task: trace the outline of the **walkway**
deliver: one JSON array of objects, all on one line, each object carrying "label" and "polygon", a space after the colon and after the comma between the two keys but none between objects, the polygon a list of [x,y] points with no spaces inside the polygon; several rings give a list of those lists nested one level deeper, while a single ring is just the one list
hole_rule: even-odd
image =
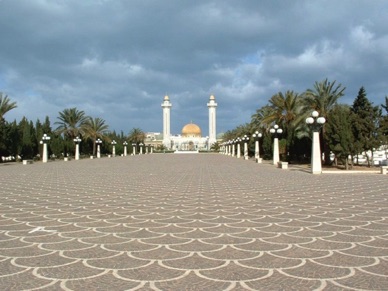
[{"label": "walkway", "polygon": [[314,175],[298,170],[281,170],[267,164],[261,164],[216,154],[179,155],[154,154],[148,155],[62,162],[36,163],[29,165],[13,164],[0,166],[0,285],[3,290],[277,290],[386,290],[388,282],[388,176],[379,174],[327,175]]}]

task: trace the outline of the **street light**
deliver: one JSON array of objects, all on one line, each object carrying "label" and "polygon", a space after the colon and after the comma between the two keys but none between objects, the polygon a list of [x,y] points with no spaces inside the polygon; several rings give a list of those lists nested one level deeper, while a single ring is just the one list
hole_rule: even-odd
[{"label": "street light", "polygon": [[306,124],[310,126],[312,128],[313,132],[312,148],[311,159],[311,173],[314,174],[321,174],[322,172],[322,160],[321,156],[320,143],[319,134],[320,130],[326,121],[327,120],[323,117],[319,117],[319,113],[317,111],[313,111],[311,115],[311,117],[306,118]]},{"label": "street light", "polygon": [[249,156],[248,158],[248,145],[249,137],[247,135],[244,135],[243,139],[242,137],[242,141],[244,142],[244,159],[247,160],[248,160]]},{"label": "street light", "polygon": [[47,163],[48,159],[47,143],[50,139],[50,137],[45,134],[42,137],[42,141],[41,139],[40,144],[43,144],[43,154],[42,161],[43,163]]},{"label": "street light", "polygon": [[77,136],[77,137],[73,139],[73,140],[75,144],[75,160],[79,160],[80,156],[79,149],[79,145],[82,140]]},{"label": "street light", "polygon": [[118,143],[114,140],[111,142],[112,146],[112,157],[115,157],[116,154],[115,149],[115,145]]},{"label": "street light", "polygon": [[102,141],[99,137],[96,141],[97,147],[97,158],[101,158],[101,147]]},{"label": "street light", "polygon": [[259,140],[262,136],[262,134],[257,131],[251,136],[254,138],[255,142],[255,161],[258,163],[262,163],[262,158],[261,160],[260,155],[259,150],[260,152],[259,144]]},{"label": "street light", "polygon": [[124,156],[127,156],[127,147],[128,143],[125,141],[123,142],[124,150]]},{"label": "street light", "polygon": [[273,165],[278,165],[276,164],[280,161],[279,154],[279,147],[278,138],[278,134],[281,134],[283,131],[279,126],[275,124],[273,128],[270,129],[270,133],[274,134],[274,140],[273,157]]}]

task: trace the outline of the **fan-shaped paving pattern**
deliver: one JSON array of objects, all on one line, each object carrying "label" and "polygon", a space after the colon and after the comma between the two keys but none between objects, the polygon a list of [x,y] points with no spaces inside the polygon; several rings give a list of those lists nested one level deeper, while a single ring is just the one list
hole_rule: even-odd
[{"label": "fan-shaped paving pattern", "polygon": [[310,175],[303,171],[282,171],[266,163],[258,164],[221,155],[143,155],[123,158],[84,160],[68,162],[36,163],[26,166],[15,164],[0,167],[2,181],[0,207],[0,287],[5,290],[107,290],[312,290],[384,290],[388,284],[388,214],[387,181],[384,175],[367,174],[345,175]]}]

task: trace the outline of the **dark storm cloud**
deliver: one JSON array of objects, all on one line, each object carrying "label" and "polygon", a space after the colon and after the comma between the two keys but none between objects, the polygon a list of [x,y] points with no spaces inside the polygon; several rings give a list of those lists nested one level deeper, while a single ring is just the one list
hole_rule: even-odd
[{"label": "dark storm cloud", "polygon": [[139,127],[146,131],[161,131],[161,103],[164,95],[169,93],[172,104],[172,133],[178,133],[184,124],[193,121],[202,127],[204,134],[207,134],[207,102],[210,94],[214,94],[219,105],[217,126],[219,133],[251,120],[250,116],[274,94],[288,89],[301,92],[327,77],[343,84],[347,89],[343,102],[351,103],[361,86],[365,86],[369,98],[376,104],[380,104],[387,93],[386,77],[388,60],[388,29],[386,24],[388,5],[385,1],[334,1],[330,0],[310,1],[184,1],[56,0],[0,0],[0,33],[2,40],[0,51],[0,89],[18,104],[18,108],[7,114],[6,119],[20,118],[24,115],[30,119],[43,118],[48,114],[54,123],[59,111],[75,106],[90,115],[104,118],[112,129],[128,132],[132,127]]}]

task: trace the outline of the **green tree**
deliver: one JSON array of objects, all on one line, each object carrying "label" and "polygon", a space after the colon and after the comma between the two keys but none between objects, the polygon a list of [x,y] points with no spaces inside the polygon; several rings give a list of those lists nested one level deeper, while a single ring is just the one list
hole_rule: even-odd
[{"label": "green tree", "polygon": [[272,115],[274,111],[274,110],[271,106],[267,105],[256,110],[256,113],[251,116],[251,124],[253,128],[256,128],[256,130],[262,129],[263,130],[267,130],[270,126],[272,122],[270,119],[269,122],[267,117]]},{"label": "green tree", "polygon": [[[134,128],[129,132],[128,141],[129,139],[129,143],[135,143],[138,145],[136,146],[137,148],[139,144],[144,142],[145,138],[146,137],[144,132],[139,128]],[[133,150],[133,147],[130,148]]]},{"label": "green tree", "polygon": [[[327,119],[330,112],[337,103],[338,99],[344,95],[345,88],[341,84],[335,85],[336,81],[330,82],[326,79],[320,82],[315,82],[313,89],[307,89],[303,96],[304,96],[303,100],[305,109],[309,114],[313,109],[319,112],[321,117],[322,116]],[[328,137],[326,133],[326,125],[324,125],[322,129],[323,143],[323,151],[325,155],[325,164],[330,164],[330,148],[328,145]]]},{"label": "green tree", "polygon": [[84,134],[85,125],[87,118],[84,111],[80,111],[76,108],[65,109],[59,113],[58,121],[54,123],[58,125],[55,131],[59,134],[63,134],[66,138],[72,139],[80,135]]},{"label": "green tree", "polygon": [[28,121],[27,118],[23,117],[18,126],[19,128],[21,138],[20,147],[20,155],[21,155],[23,159],[32,159],[38,152],[38,146],[35,134],[35,129],[33,124],[32,121]]},{"label": "green tree", "polygon": [[95,155],[96,151],[96,141],[99,137],[102,141],[107,139],[108,130],[109,126],[106,124],[104,119],[98,117],[96,118],[88,117],[85,122],[84,131],[84,137],[91,140],[93,144],[93,155]]},{"label": "green tree", "polygon": [[56,133],[64,136],[64,141],[65,145],[64,147],[64,151],[65,157],[67,154],[67,148],[72,145],[72,140],[76,137],[84,134],[85,130],[85,125],[87,118],[84,111],[80,111],[76,108],[68,108],[59,113],[58,121],[54,123],[58,125],[58,126],[55,130]]},{"label": "green tree", "polygon": [[145,138],[145,133],[139,128],[133,128],[130,132],[128,137],[129,141],[133,143],[137,143],[144,142]]},{"label": "green tree", "polygon": [[11,110],[17,107],[16,102],[11,102],[8,96],[2,94],[4,93],[0,92],[0,122],[3,122],[4,118],[4,115]]},{"label": "green tree", "polygon": [[[365,87],[361,87],[356,98],[355,99],[351,108],[354,115],[354,121],[352,125],[353,131],[355,138],[355,148],[358,154],[364,151],[371,151],[373,156],[374,148],[378,148],[382,144],[381,138],[380,123],[382,115],[381,109],[377,106],[373,106],[371,102],[368,100],[366,92],[364,88]],[[371,165],[370,160],[367,154],[368,167]]]},{"label": "green tree", "polygon": [[284,147],[283,151],[291,156],[295,155],[293,147],[297,131],[302,128],[306,115],[302,110],[303,109],[301,101],[301,97],[296,93],[292,91],[288,90],[284,94],[280,92],[272,96],[269,101],[272,111],[267,111],[267,115],[261,119],[261,125],[277,124],[284,130],[282,135],[285,142],[282,142],[282,146]]},{"label": "green tree", "polygon": [[[6,122],[0,123],[0,157],[3,156],[9,156],[11,155],[16,157],[16,159],[17,159],[20,152],[19,148],[20,142],[21,137],[20,136],[18,124],[14,121],[10,123]],[[2,161],[2,159],[0,159],[0,164]]]},{"label": "green tree", "polygon": [[[331,150],[335,155],[335,157],[341,159],[347,171],[349,168],[349,162],[348,157],[355,154],[354,140],[355,141],[352,129],[353,115],[349,106],[347,105],[335,105],[328,115],[327,132],[329,139],[329,146]],[[353,160],[351,159],[351,165]]]},{"label": "green tree", "polygon": [[210,150],[213,151],[218,152],[220,149],[221,145],[217,142],[216,142],[212,144]]}]

